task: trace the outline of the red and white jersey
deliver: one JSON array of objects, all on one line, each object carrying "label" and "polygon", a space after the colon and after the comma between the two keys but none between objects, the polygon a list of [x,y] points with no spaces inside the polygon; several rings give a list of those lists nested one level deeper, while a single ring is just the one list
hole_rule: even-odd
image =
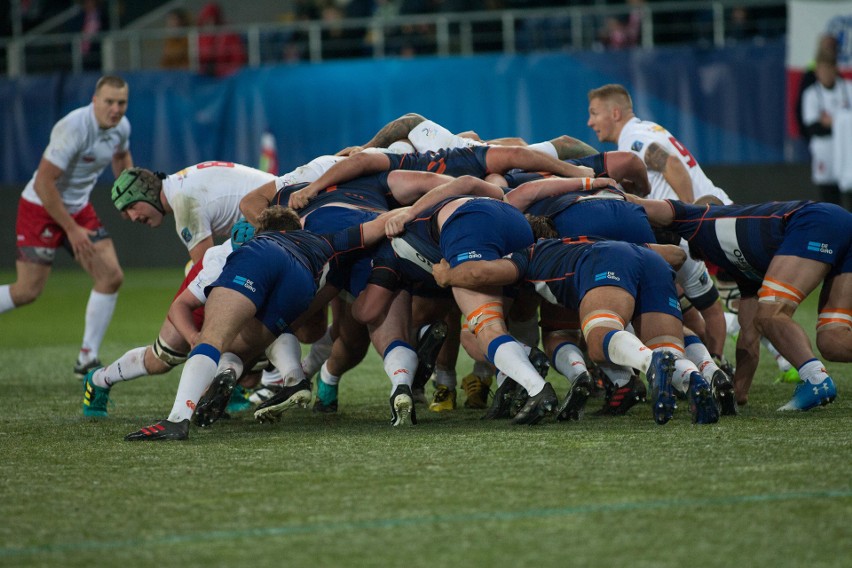
[{"label": "red and white jersey", "polygon": [[[43,157],[64,172],[55,182],[63,203],[69,213],[74,214],[85,207],[96,182],[106,167],[111,164],[114,154],[129,151],[130,124],[126,117],[122,117],[118,125],[112,128],[104,129],[100,128],[95,117],[93,103],[71,112],[57,122],[52,129],[49,143]],[[38,205],[43,205],[34,188],[37,170],[22,192],[22,198]]]},{"label": "red and white jersey", "polygon": [[204,293],[204,289],[217,280],[221,273],[228,257],[233,250],[232,244],[230,239],[221,244],[211,247],[205,251],[202,262],[202,268],[190,283],[188,284],[187,288],[202,304],[206,303],[207,298]]},{"label": "red and white jersey", "polygon": [[[652,143],[656,143],[669,153],[679,158],[687,170],[691,179],[694,199],[707,195],[712,195],[718,198],[725,204],[733,203],[725,191],[715,186],[703,171],[695,158],[671,133],[661,126],[655,123],[647,121],[642,121],[634,117],[623,126],[618,141],[618,150],[632,152],[640,157],[644,162],[646,150]],[[648,197],[652,199],[678,199],[678,197],[661,172],[648,169],[647,173],[651,184],[651,191]]]},{"label": "red and white jersey", "polygon": [[226,236],[235,222],[241,217],[239,207],[241,199],[251,191],[275,179],[274,175],[251,167],[229,162],[210,161],[198,164],[184,169],[167,177],[163,182],[163,188],[166,198],[174,213],[177,234],[189,251],[208,236]]}]

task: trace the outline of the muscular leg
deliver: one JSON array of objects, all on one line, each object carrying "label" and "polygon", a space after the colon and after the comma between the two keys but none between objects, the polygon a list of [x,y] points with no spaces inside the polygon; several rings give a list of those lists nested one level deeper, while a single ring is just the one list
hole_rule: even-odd
[{"label": "muscular leg", "polygon": [[835,277],[824,284],[821,294],[819,306],[820,315],[817,327],[817,346],[821,354],[829,361],[852,362],[852,274],[847,273]]},{"label": "muscular leg", "polygon": [[18,260],[16,263],[17,277],[16,281],[10,285],[9,291],[14,307],[20,307],[34,302],[42,293],[52,268],[51,265],[40,264],[31,262],[27,262]]}]

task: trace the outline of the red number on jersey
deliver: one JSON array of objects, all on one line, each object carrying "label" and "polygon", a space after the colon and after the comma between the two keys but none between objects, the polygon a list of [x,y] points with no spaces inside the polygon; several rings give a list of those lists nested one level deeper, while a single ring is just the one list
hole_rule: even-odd
[{"label": "red number on jersey", "polygon": [[197,165],[197,169],[203,169],[213,167],[225,167],[232,168],[236,165],[232,162],[212,161],[204,162]]},{"label": "red number on jersey", "polygon": [[681,155],[688,158],[687,163],[687,167],[694,167],[697,163],[697,162],[689,151],[674,137],[670,136],[668,140],[670,141],[672,145],[676,148]]}]

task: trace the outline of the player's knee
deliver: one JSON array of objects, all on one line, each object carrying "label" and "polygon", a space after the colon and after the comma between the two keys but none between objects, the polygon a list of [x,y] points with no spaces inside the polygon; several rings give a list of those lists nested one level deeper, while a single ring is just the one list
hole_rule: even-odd
[{"label": "player's knee", "polygon": [[43,286],[38,286],[26,287],[14,284],[11,287],[10,292],[12,300],[16,307],[19,307],[33,303],[41,294],[44,288]]},{"label": "player's knee", "polygon": [[185,362],[188,357],[188,352],[180,347],[171,345],[161,336],[159,336],[152,347],[146,352],[144,361],[146,369],[150,374],[161,374],[167,372],[172,368]]},{"label": "player's knee", "polygon": [[852,310],[828,308],[823,309],[818,315],[816,341],[818,349],[826,360],[841,362],[852,362]]},{"label": "player's knee", "polygon": [[122,269],[117,265],[110,267],[95,277],[95,285],[98,290],[104,293],[113,293],[117,292],[123,283],[124,277]]}]

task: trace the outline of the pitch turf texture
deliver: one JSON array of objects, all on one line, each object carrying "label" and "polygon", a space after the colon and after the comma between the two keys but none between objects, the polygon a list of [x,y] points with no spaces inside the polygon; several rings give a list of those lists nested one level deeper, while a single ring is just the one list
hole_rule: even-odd
[{"label": "pitch turf texture", "polygon": [[[438,416],[419,406],[420,425],[403,431],[388,426],[389,383],[375,354],[342,381],[338,415],[318,415],[302,409],[290,411],[279,424],[260,425],[245,414],[202,431],[193,427],[187,442],[129,443],[122,436],[169,414],[180,371],[116,386],[109,419],[91,420],[80,415],[81,383],[70,373],[79,342],[89,285],[84,273],[71,270],[54,273],[42,298],[34,305],[0,317],[0,385],[3,395],[0,416],[0,565],[7,566],[576,566],[849,566],[852,549],[852,396],[849,385],[851,365],[829,365],[841,393],[833,405],[806,413],[782,414],[774,410],[789,399],[794,386],[774,383],[775,365],[766,352],[752,391],[752,403],[736,418],[724,417],[719,425],[698,427],[690,424],[684,402],[668,426],[655,426],[647,403],[620,418],[587,417],[579,423],[546,422],[534,428],[478,420],[482,412],[463,409]],[[129,271],[101,357],[107,361],[154,338],[181,276],[179,270]],[[811,333],[814,319],[813,295],[801,308],[800,320]],[[563,397],[567,381],[552,371],[549,378]],[[458,368],[462,376],[471,363],[462,356]]]}]

